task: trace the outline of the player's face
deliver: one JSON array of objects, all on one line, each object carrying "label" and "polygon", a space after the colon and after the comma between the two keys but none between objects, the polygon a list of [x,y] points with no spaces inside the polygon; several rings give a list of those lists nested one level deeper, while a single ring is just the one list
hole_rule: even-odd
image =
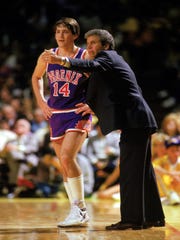
[{"label": "player's face", "polygon": [[94,59],[95,57],[98,53],[99,52],[102,50],[106,49],[105,48],[102,44],[99,37],[96,35],[92,35],[88,37],[87,36],[87,40],[86,42],[88,54],[90,59]]},{"label": "player's face", "polygon": [[57,26],[55,34],[55,38],[57,43],[60,48],[64,48],[69,47],[69,46],[74,44],[74,42],[77,37],[76,35],[73,35],[71,31],[67,27],[63,25],[58,25],[60,26]]}]

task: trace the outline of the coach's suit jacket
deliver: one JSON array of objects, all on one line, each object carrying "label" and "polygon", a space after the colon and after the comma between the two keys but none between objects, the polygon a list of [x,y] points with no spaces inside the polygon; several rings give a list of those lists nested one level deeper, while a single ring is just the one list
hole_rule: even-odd
[{"label": "coach's suit jacket", "polygon": [[152,130],[153,133],[156,130],[157,126],[155,119],[150,109],[142,95],[141,90],[138,85],[136,79],[135,75],[130,67],[116,51],[112,50],[107,50],[99,52],[94,60],[89,60],[83,61],[79,59],[70,59],[71,69],[75,69],[79,71],[86,72],[90,72],[89,87],[88,85],[87,98],[88,104],[95,113],[98,118],[103,134],[106,134],[116,129],[143,128],[143,129],[148,128]]},{"label": "coach's suit jacket", "polygon": [[121,217],[121,221],[128,222],[138,222],[163,220],[164,216],[161,203],[159,196],[151,160],[150,134],[154,133],[157,129],[157,125],[154,116],[144,98],[138,85],[134,74],[130,67],[116,51],[112,50],[105,51],[101,51],[93,61],[82,61],[78,59],[70,59],[72,69],[90,72],[89,82],[87,94],[87,100],[92,110],[94,111],[98,118],[103,134],[106,134],[116,129],[121,129],[120,150],[121,154],[120,159],[120,175]]}]

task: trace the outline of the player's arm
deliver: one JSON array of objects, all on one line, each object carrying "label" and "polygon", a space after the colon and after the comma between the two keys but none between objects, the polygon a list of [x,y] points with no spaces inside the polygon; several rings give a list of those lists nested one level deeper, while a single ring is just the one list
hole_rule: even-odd
[{"label": "player's arm", "polygon": [[34,94],[36,98],[37,103],[42,110],[44,115],[46,119],[49,119],[51,116],[52,115],[51,110],[47,104],[45,99],[44,96],[44,86],[43,77],[45,73],[47,65],[47,62],[43,60],[43,52],[39,57],[33,73],[32,76],[32,86]]}]

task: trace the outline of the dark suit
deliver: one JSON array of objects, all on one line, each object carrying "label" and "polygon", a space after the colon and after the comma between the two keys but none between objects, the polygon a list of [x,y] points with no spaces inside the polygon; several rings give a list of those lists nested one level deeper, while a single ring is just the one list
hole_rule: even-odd
[{"label": "dark suit", "polygon": [[137,83],[136,78],[132,70],[129,66],[117,52],[113,50],[109,50],[105,51],[101,51],[94,60],[88,60],[70,59],[71,68],[84,72],[90,72],[89,83],[87,94],[87,100],[89,105],[95,113],[98,118],[103,134],[107,134],[113,130],[118,129],[122,129],[120,145],[121,153],[120,171],[121,219],[124,222],[128,222],[143,223],[147,221],[152,221],[164,219],[164,216],[151,161],[151,134],[155,132],[157,128],[156,122],[152,112],[142,95],[141,91]]}]

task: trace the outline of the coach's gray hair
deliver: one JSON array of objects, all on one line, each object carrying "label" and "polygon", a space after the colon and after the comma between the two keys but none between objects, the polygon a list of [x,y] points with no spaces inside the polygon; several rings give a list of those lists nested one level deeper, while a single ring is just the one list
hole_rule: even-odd
[{"label": "coach's gray hair", "polygon": [[84,36],[86,40],[89,36],[95,35],[99,37],[102,44],[104,46],[105,44],[109,44],[109,49],[114,49],[115,47],[114,39],[112,35],[106,30],[102,29],[91,29],[93,30],[88,30],[90,31],[86,32]]}]

